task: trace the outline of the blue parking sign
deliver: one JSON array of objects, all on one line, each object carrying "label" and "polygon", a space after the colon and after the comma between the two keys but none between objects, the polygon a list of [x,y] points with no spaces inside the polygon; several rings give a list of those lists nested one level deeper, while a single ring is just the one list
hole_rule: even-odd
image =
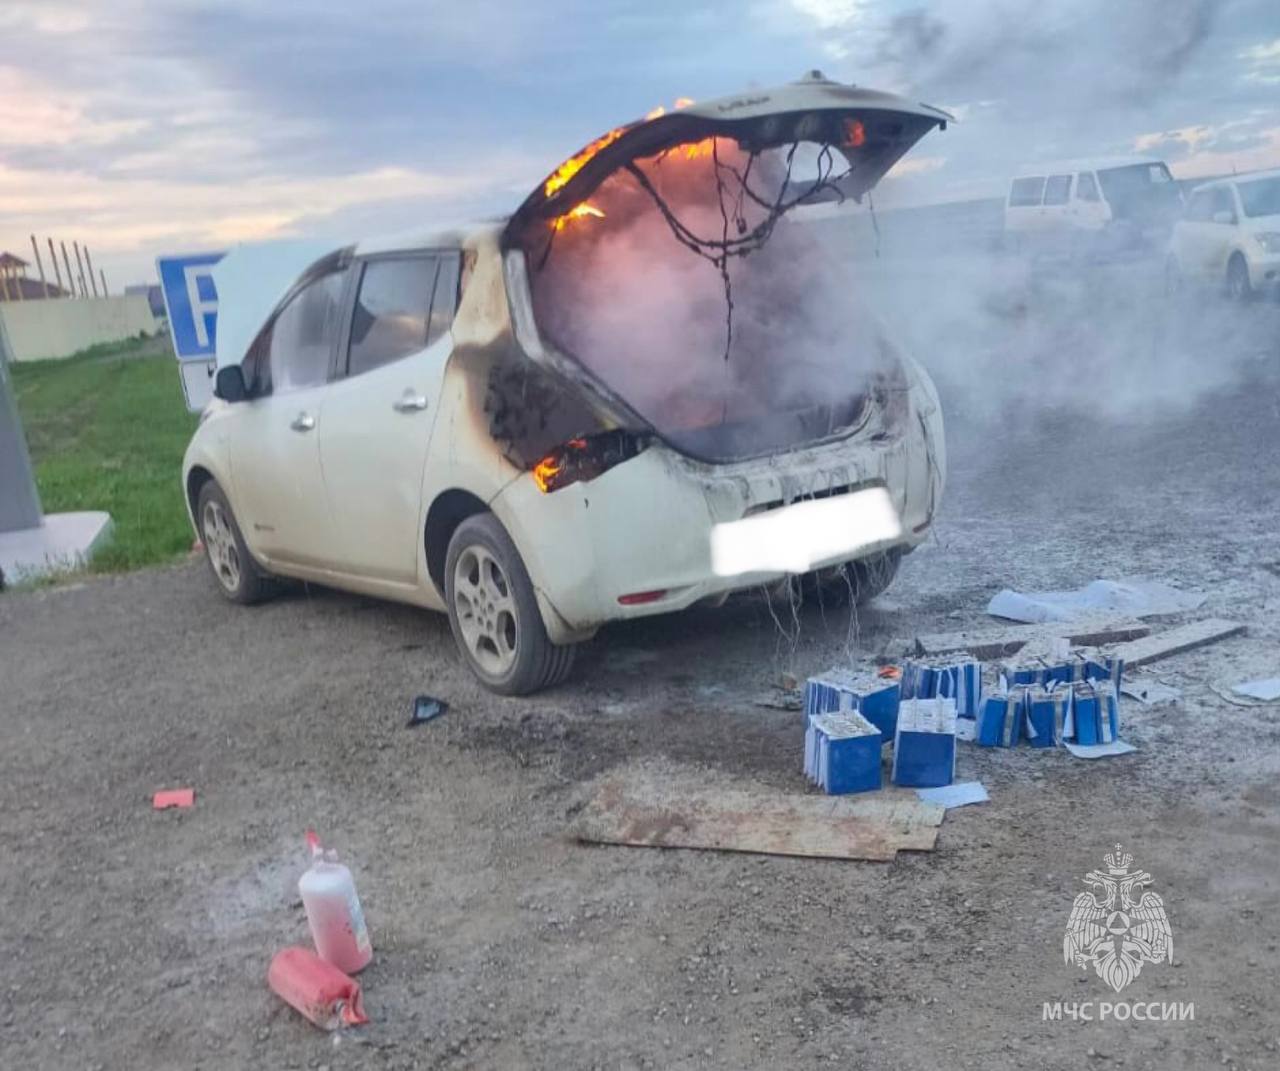
[{"label": "blue parking sign", "polygon": [[217,294],[211,270],[226,254],[218,252],[178,256],[159,257],[156,262],[175,354],[179,361],[209,361],[214,358],[216,344]]}]

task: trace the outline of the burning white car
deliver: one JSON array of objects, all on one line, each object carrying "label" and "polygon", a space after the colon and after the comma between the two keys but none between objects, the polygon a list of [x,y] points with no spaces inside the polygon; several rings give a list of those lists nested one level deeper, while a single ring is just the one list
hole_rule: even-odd
[{"label": "burning white car", "polygon": [[188,505],[221,592],[245,604],[265,596],[274,577],[293,577],[444,610],[466,661],[485,685],[506,695],[532,692],[565,678],[578,644],[608,621],[675,610],[793,574],[843,570],[859,602],[881,591],[933,521],[946,474],[938,395],[924,370],[895,349],[860,299],[846,257],[820,224],[799,222],[790,209],[828,199],[861,198],[912,145],[949,116],[895,96],[833,83],[815,73],[798,83],[659,112],[609,132],[563,163],[506,221],[335,249],[299,270],[237,251],[220,264],[217,397],[204,414],[183,463]]}]

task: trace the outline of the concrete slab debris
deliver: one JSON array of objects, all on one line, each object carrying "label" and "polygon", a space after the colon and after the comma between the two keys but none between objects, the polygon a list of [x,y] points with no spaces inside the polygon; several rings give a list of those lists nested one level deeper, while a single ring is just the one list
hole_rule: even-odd
[{"label": "concrete slab debris", "polygon": [[1138,621],[1112,618],[1090,619],[1049,628],[1022,625],[996,629],[978,629],[946,633],[926,634],[916,637],[914,649],[918,654],[937,655],[965,651],[979,659],[996,659],[1017,653],[1032,642],[1049,647],[1056,639],[1065,639],[1073,646],[1098,646],[1137,639],[1150,635],[1151,627]]},{"label": "concrete slab debris", "polygon": [[79,568],[85,565],[97,550],[107,543],[111,534],[112,522],[108,513],[95,511],[46,514],[39,526],[0,533],[0,570],[9,584],[34,580],[51,573]]},{"label": "concrete slab debris", "polygon": [[871,797],[854,798],[806,795],[778,790],[696,768],[647,765],[629,766],[602,779],[570,830],[579,841],[630,846],[698,849],[821,858],[892,861],[899,850],[929,851],[934,847],[945,807],[920,801],[913,792],[882,791]]},{"label": "concrete slab debris", "polygon": [[1155,635],[1118,646],[1111,653],[1113,657],[1121,659],[1129,669],[1245,632],[1246,625],[1222,619],[1207,619],[1177,627]]}]

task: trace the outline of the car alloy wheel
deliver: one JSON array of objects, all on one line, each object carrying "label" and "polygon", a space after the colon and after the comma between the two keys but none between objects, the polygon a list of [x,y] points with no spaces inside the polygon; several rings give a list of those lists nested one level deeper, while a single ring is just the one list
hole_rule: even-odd
[{"label": "car alloy wheel", "polygon": [[1238,254],[1229,262],[1227,277],[1227,286],[1229,297],[1234,301],[1240,303],[1246,303],[1252,298],[1252,286],[1248,269],[1242,258]]},{"label": "car alloy wheel", "polygon": [[203,540],[210,563],[219,582],[228,593],[236,593],[240,587],[242,566],[236,539],[221,504],[214,498],[205,503],[202,521]]},{"label": "car alloy wheel", "polygon": [[455,565],[453,589],[458,623],[469,651],[486,672],[498,677],[509,673],[517,660],[519,627],[518,610],[508,579],[500,563],[484,546],[473,544],[462,552]]}]

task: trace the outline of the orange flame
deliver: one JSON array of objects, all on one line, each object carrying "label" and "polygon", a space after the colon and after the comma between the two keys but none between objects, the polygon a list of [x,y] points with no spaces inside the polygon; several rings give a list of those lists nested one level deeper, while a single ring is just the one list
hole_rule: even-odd
[{"label": "orange flame", "polygon": [[666,114],[666,110],[664,106],[660,105],[645,114],[645,118],[646,121],[658,118]]},{"label": "orange flame", "polygon": [[684,97],[680,97],[675,100],[674,107],[678,110],[692,106],[695,102],[692,98]]},{"label": "orange flame", "polygon": [[549,198],[569,182],[574,175],[599,152],[622,136],[626,128],[619,127],[598,138],[578,153],[563,162],[551,177],[546,180],[544,187],[544,196]]},{"label": "orange flame", "polygon": [[552,228],[557,231],[561,230],[572,220],[587,218],[605,218],[605,212],[589,202],[582,202],[563,215],[557,217],[551,221]]},{"label": "orange flame", "polygon": [[542,492],[547,493],[551,487],[556,476],[560,474],[564,467],[558,454],[551,454],[539,461],[532,470],[533,479],[538,487]]}]

